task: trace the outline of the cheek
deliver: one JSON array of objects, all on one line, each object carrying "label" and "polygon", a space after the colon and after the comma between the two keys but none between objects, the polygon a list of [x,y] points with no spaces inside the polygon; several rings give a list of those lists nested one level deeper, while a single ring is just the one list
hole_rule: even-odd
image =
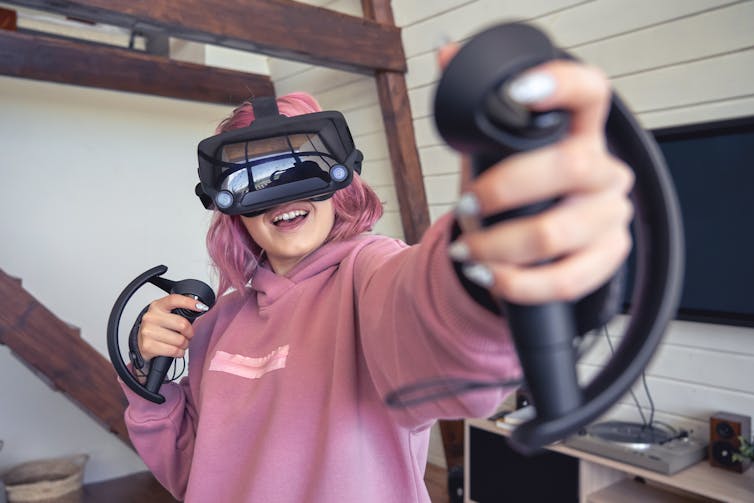
[{"label": "cheek", "polygon": [[323,234],[323,238],[326,238],[330,233],[334,225],[335,221],[334,209],[330,203],[328,210],[322,212],[322,217],[320,221],[320,227]]},{"label": "cheek", "polygon": [[242,217],[242,221],[247,231],[253,240],[258,244],[264,248],[264,244],[262,244],[266,241],[266,233],[264,230],[264,226],[262,222],[262,216],[258,217]]}]

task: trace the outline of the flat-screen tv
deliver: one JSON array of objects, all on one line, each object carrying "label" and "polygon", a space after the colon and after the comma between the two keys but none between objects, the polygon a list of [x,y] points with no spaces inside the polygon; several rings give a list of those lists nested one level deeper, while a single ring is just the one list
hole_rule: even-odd
[{"label": "flat-screen tv", "polygon": [[[684,224],[686,257],[684,283],[677,318],[692,321],[754,327],[754,116],[744,118],[651,130],[663,153],[677,192]],[[632,283],[633,257],[629,257],[628,285]]]}]

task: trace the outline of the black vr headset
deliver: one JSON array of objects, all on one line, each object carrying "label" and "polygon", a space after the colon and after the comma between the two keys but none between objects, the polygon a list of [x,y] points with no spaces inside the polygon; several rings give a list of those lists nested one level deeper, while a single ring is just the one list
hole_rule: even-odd
[{"label": "black vr headset", "polygon": [[336,111],[325,111],[290,117],[280,115],[274,97],[259,97],[251,100],[255,118],[250,126],[222,133],[202,140],[198,146],[198,171],[200,182],[194,190],[206,209],[216,209],[228,215],[256,216],[270,208],[284,203],[302,199],[325,200],[338,190],[347,187],[353,179],[353,172],[361,173],[362,153],[356,149],[346,122],[342,114]]}]

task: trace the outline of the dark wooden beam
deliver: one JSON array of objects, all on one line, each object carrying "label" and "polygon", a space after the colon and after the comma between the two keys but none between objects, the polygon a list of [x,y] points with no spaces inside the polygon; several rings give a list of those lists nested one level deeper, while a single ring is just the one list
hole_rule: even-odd
[{"label": "dark wooden beam", "polygon": [[15,31],[17,28],[17,13],[13,10],[8,9],[0,7],[0,30],[8,30]]},{"label": "dark wooden beam", "polygon": [[[430,224],[429,212],[422,171],[414,134],[413,122],[407,88],[404,75],[394,72],[378,71],[375,75],[391,158],[395,185],[398,196],[405,239],[410,243],[417,243]],[[464,446],[463,421],[440,420],[439,423],[447,467],[463,466]],[[373,19],[383,24],[395,24],[389,0],[362,0],[362,7],[365,18]]]},{"label": "dark wooden beam", "polygon": [[[394,180],[400,208],[404,236],[409,245],[418,242],[430,223],[429,213],[420,161],[416,144],[408,92],[403,73],[388,71],[376,71],[375,76],[391,160]],[[366,18],[371,18],[383,24],[393,24],[393,16],[389,0],[362,0],[363,13]]]},{"label": "dark wooden beam", "polygon": [[399,28],[290,0],[65,0],[11,0],[11,3],[132,29],[142,24],[152,30],[158,28],[175,37],[241,49],[311,64],[333,67],[370,74],[375,70],[406,71]]},{"label": "dark wooden beam", "polygon": [[[117,381],[116,374],[110,362],[80,337],[79,331],[59,319],[42,305],[23,288],[20,281],[11,277],[0,269],[0,296],[3,300],[0,309],[0,343],[8,346],[13,354],[40,376],[54,389],[62,393],[121,440],[132,448],[123,417],[127,401]],[[5,387],[11,383],[2,383]]]},{"label": "dark wooden beam", "polygon": [[167,58],[110,46],[0,30],[0,74],[9,76],[154,95],[182,99],[231,105],[235,105],[253,95],[274,95],[273,85],[267,76],[258,75],[170,60]]}]

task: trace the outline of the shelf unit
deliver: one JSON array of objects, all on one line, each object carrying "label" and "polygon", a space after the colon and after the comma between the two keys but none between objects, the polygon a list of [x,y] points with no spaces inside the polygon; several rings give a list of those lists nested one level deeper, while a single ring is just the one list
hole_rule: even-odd
[{"label": "shelf unit", "polygon": [[[754,468],[742,474],[730,472],[710,466],[706,459],[682,471],[670,476],[613,460],[558,444],[553,444],[546,449],[579,459],[579,503],[600,503],[605,502],[618,503],[622,501],[722,501],[728,503],[754,503]],[[494,421],[486,419],[467,419],[465,423],[465,460],[470,459],[469,444],[469,428],[476,428],[507,437],[508,431],[497,426]],[[473,502],[468,499],[470,482],[472,475],[466,462],[464,480],[466,501]],[[633,481],[638,476],[647,484],[639,484]]]}]

